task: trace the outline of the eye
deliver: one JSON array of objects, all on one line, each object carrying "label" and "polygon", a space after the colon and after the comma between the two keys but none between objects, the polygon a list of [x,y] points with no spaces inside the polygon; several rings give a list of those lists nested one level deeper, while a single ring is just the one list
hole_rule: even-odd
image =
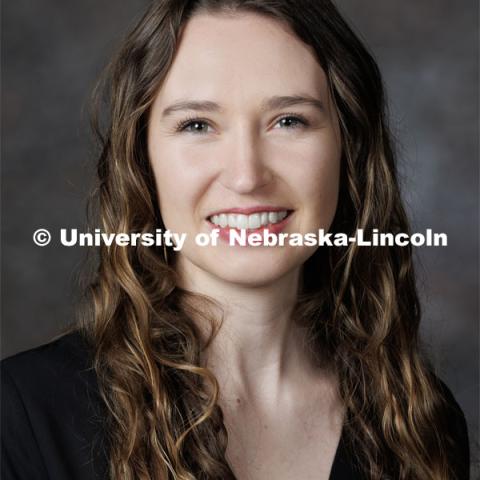
[{"label": "eye", "polygon": [[201,134],[208,133],[208,128],[210,125],[205,121],[201,119],[195,118],[189,118],[178,123],[176,127],[176,131],[180,132],[184,132],[196,134]]},{"label": "eye", "polygon": [[280,124],[282,129],[293,129],[300,128],[304,127],[308,125],[308,121],[302,116],[297,114],[288,114],[279,119],[275,125]]},{"label": "eye", "polygon": [[[176,131],[197,134],[203,134],[210,133],[211,126],[207,121],[200,118],[189,118],[179,122],[176,126]],[[301,115],[295,114],[288,114],[277,120],[276,125],[280,125],[280,128],[290,130],[305,127],[309,124],[306,118]]]}]

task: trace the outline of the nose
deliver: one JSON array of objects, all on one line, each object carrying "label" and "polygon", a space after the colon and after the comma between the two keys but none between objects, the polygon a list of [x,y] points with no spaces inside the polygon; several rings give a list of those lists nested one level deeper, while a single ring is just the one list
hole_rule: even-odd
[{"label": "nose", "polygon": [[265,161],[258,136],[252,129],[245,128],[240,132],[237,131],[232,137],[223,163],[223,167],[220,178],[220,182],[227,188],[239,194],[245,194],[253,192],[268,184],[271,180],[273,176],[271,171]]}]

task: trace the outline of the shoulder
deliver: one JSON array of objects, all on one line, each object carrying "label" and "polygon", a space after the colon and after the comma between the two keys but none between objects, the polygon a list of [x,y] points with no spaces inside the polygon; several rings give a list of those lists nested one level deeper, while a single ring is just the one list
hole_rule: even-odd
[{"label": "shoulder", "polygon": [[466,421],[464,413],[455,396],[450,388],[443,380],[436,376],[435,379],[436,385],[439,391],[444,404],[444,410],[447,415],[446,419],[451,428],[460,432],[464,440],[468,438],[468,434]]},{"label": "shoulder", "polygon": [[75,331],[35,348],[16,354],[1,361],[2,385],[7,389],[15,389],[32,408],[48,410],[76,397],[80,398],[85,392],[97,390],[96,377],[91,365],[92,351],[80,332]]},{"label": "shoulder", "polygon": [[16,354],[1,361],[1,398],[2,478],[72,478],[94,478],[92,467],[99,462],[93,460],[91,456],[94,445],[101,446],[101,437],[103,413],[97,385],[96,375],[92,366],[92,350],[82,334],[76,331],[65,335],[44,345]]},{"label": "shoulder", "polygon": [[36,381],[31,375],[33,372],[40,375],[39,381],[47,377],[69,374],[73,370],[80,370],[88,367],[91,354],[91,349],[87,341],[80,331],[74,331],[63,335],[47,343],[31,349],[24,351],[3,359],[0,363],[3,372],[17,376],[28,373],[29,380]]},{"label": "shoulder", "polygon": [[452,464],[458,479],[469,479],[470,458],[469,437],[467,423],[464,413],[455,396],[447,384],[437,376],[434,376],[434,381],[441,397],[443,405],[441,411],[446,432],[446,441],[448,448],[450,463]]}]

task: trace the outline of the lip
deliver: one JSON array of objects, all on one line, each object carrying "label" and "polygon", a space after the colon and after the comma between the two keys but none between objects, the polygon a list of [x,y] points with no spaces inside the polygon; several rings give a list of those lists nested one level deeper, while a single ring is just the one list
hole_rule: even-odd
[{"label": "lip", "polygon": [[[248,229],[246,234],[247,238],[251,235],[257,233],[262,234],[265,229],[270,234],[279,234],[286,226],[289,222],[294,212],[292,209],[272,207],[268,210],[265,210],[265,207],[261,207],[262,209],[251,211],[251,209],[239,209],[223,210],[219,213],[244,213],[245,210],[250,210],[251,213],[255,213],[259,211],[280,211],[287,210],[288,214],[283,220],[277,223],[273,224],[264,225],[256,229]],[[241,232],[241,229],[236,228],[232,228],[228,226],[223,228],[211,222],[208,217],[206,221],[211,230],[216,229],[219,231],[219,238],[228,243],[230,243],[230,235],[232,231]],[[219,215],[215,213],[211,215]],[[256,206],[251,208],[257,208]],[[271,209],[275,208],[275,210]]]},{"label": "lip", "polygon": [[217,210],[207,215],[207,219],[211,218],[213,215],[226,214],[230,213],[235,214],[243,214],[248,215],[260,212],[271,212],[286,211],[291,213],[293,209],[282,206],[278,206],[258,205],[260,206],[255,206],[244,208],[239,207]]}]

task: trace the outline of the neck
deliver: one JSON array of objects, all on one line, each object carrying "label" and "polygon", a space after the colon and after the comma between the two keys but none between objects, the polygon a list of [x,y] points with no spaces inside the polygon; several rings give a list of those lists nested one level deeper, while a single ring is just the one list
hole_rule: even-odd
[{"label": "neck", "polygon": [[189,269],[188,275],[180,275],[184,279],[182,286],[187,290],[209,296],[218,302],[223,312],[223,317],[221,327],[208,348],[205,357],[205,364],[215,375],[221,387],[222,397],[227,398],[243,398],[270,403],[286,397],[293,383],[298,384],[318,375],[306,353],[308,349],[304,346],[304,331],[293,322],[292,315],[296,300],[300,275],[300,269],[290,272],[283,277],[268,285],[252,287],[241,286],[221,281],[194,267]]}]

